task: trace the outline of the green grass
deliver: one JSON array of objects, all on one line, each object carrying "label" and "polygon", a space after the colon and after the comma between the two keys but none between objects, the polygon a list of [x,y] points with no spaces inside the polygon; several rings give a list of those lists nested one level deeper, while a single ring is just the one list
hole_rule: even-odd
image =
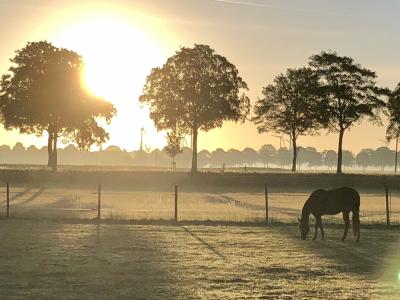
[{"label": "green grass", "polygon": [[336,226],[326,226],[327,241],[299,241],[298,230],[295,225],[274,225],[266,227],[243,226],[167,225],[87,224],[18,219],[0,219],[0,299],[227,299],[264,299],[288,298],[353,299],[368,298],[397,299],[400,295],[400,287],[397,275],[400,270],[399,233],[398,229],[387,230],[382,227],[370,226],[362,228],[362,239],[359,244],[350,240],[343,243],[339,241],[343,229]]}]

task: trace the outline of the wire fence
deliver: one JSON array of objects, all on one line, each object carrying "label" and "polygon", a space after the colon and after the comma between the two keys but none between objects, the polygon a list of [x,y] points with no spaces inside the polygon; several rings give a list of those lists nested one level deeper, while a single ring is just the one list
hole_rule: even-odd
[{"label": "wire fence", "polygon": [[[268,193],[266,189],[265,193],[220,193],[198,192],[181,192],[172,186],[169,192],[152,191],[116,190],[94,186],[93,188],[68,188],[24,186],[14,186],[10,184],[8,196],[9,205],[7,210],[7,190],[6,186],[0,188],[0,215],[6,217],[8,212],[10,218],[72,219],[93,220],[100,218],[104,220],[162,220],[195,221],[260,222],[283,222],[291,223],[296,222],[301,213],[302,208],[310,193]],[[381,193],[361,193],[360,219],[362,223],[381,224],[386,224],[389,217],[390,224],[400,224],[400,196],[398,192],[392,193],[389,188],[387,196],[384,186]],[[341,214],[333,216],[323,216],[324,222],[342,222]]]}]

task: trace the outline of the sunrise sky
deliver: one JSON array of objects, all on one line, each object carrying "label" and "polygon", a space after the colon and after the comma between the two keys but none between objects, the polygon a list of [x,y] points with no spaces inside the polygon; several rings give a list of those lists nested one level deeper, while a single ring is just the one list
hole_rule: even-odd
[{"label": "sunrise sky", "polygon": [[[139,107],[138,98],[144,82],[152,67],[159,66],[181,46],[191,46],[195,43],[208,44],[235,64],[250,88],[249,95],[253,103],[261,94],[262,87],[270,83],[276,75],[290,67],[298,67],[306,65],[311,54],[329,49],[336,50],[339,55],[350,56],[363,65],[377,72],[379,84],[393,89],[400,80],[400,39],[399,1],[293,1],[245,0],[232,1],[214,0],[90,1],[0,0],[0,73],[6,72],[10,65],[9,59],[14,56],[14,51],[25,46],[28,41],[48,40],[55,45],[76,51],[84,57],[87,67],[82,79],[92,92],[106,98],[117,106],[118,113],[108,129],[111,137],[109,143],[130,150],[138,149],[140,140],[140,128],[144,127],[147,133],[143,141],[149,148],[162,147],[165,143],[164,134],[156,132],[145,107]],[[259,135],[251,123],[241,124],[225,123],[224,127],[199,135],[199,149],[236,148],[252,147],[257,149],[263,144],[269,143],[279,146],[279,141],[273,133]],[[375,127],[364,121],[345,135],[344,148],[358,152],[362,148],[382,146],[386,127]],[[38,146],[46,145],[46,139],[6,131],[0,129],[0,144],[14,145],[18,140],[26,145],[34,144]],[[318,149],[337,148],[337,134],[328,134],[322,132],[320,136],[299,138],[300,146],[312,146]]]}]

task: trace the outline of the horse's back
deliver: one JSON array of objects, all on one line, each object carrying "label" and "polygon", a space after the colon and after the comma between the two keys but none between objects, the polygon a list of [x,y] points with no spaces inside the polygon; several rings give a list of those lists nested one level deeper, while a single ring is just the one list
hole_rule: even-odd
[{"label": "horse's back", "polygon": [[360,204],[360,197],[358,192],[352,188],[348,187],[342,187],[337,189],[327,190],[317,190],[313,192],[310,196],[311,206],[313,211],[318,214],[336,214],[345,211],[358,211]]},{"label": "horse's back", "polygon": [[360,196],[358,192],[354,189],[349,187],[342,187],[337,189],[331,190],[334,196],[340,201],[340,200],[347,203],[351,204],[352,208],[356,208],[358,209],[360,205]]}]

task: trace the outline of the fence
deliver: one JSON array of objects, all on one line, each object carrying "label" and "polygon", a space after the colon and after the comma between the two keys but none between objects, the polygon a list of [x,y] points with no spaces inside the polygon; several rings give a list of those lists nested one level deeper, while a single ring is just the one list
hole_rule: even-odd
[{"label": "fence", "polygon": [[[259,193],[221,193],[181,191],[181,187],[171,186],[171,191],[155,191],[115,190],[103,185],[94,186],[90,189],[84,188],[36,187],[13,186],[7,183],[1,192],[4,196],[0,204],[0,214],[5,217],[20,218],[37,218],[111,220],[151,220],[200,221],[263,222],[295,222],[300,215],[302,206],[310,194],[305,192],[279,193],[270,192],[267,184],[263,187],[264,191]],[[398,193],[392,193],[390,187],[382,186],[382,193],[361,193],[361,223],[400,224],[400,198]],[[324,216],[324,222],[342,222],[342,215]]]}]

